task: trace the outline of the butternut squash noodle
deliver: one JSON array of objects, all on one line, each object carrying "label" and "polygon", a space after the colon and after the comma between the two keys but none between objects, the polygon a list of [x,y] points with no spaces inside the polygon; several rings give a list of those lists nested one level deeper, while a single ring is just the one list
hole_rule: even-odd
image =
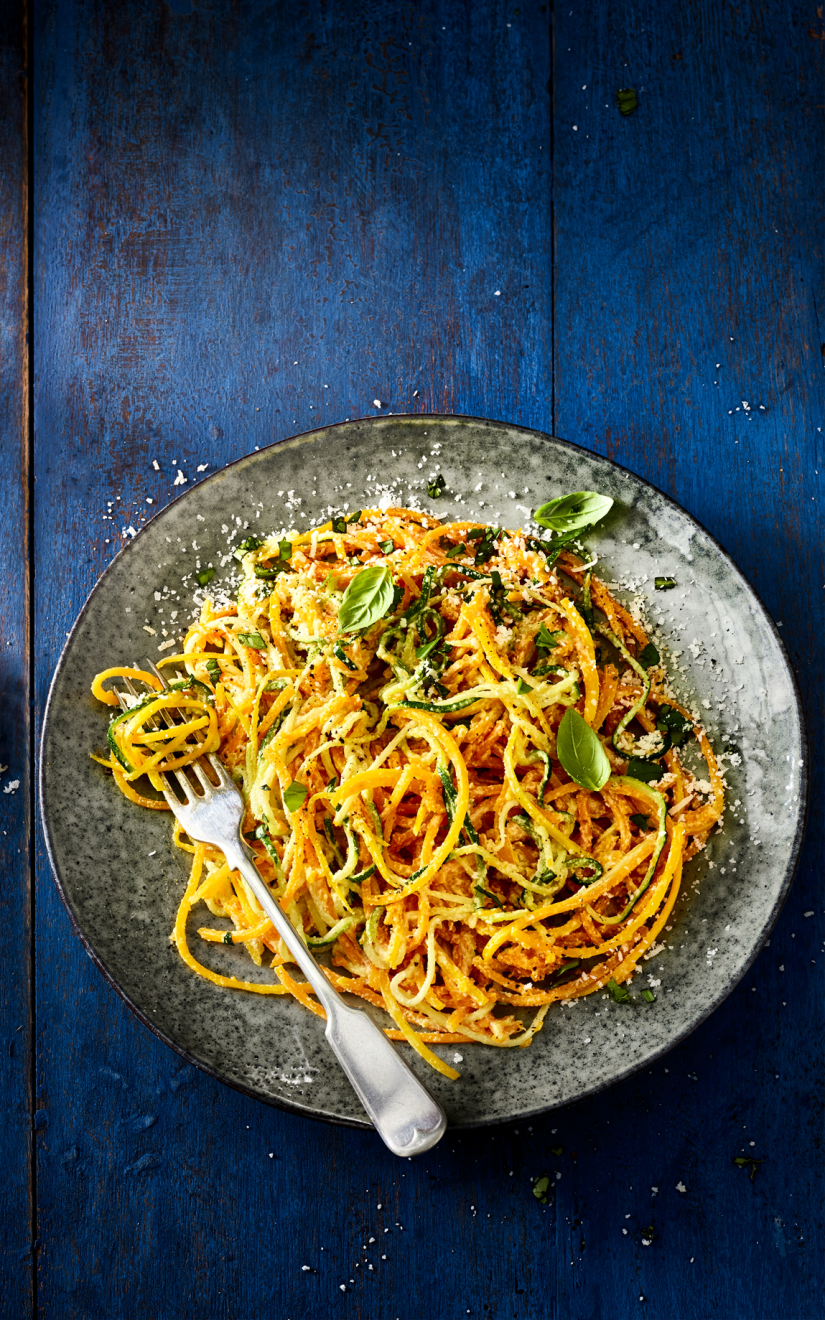
[{"label": "butternut squash noodle", "polygon": [[[548,553],[547,543],[472,521],[444,524],[422,513],[394,507],[335,520],[286,540],[249,538],[239,549],[244,575],[235,603],[221,608],[207,599],[178,653],[160,661],[173,686],[165,691],[153,673],[119,666],[96,675],[92,691],[102,702],[118,704],[106,680],[128,677],[141,685],[141,699],[111,721],[107,767],[127,799],[149,809],[169,809],[138,780],[159,787],[158,774],[216,752],[236,781],[246,804],[243,831],[262,877],[311,949],[327,952],[331,984],[388,1010],[392,1039],[405,1040],[442,1075],[460,1075],[427,1046],[475,1042],[507,1048],[528,1046],[552,1003],[622,986],[666,926],[679,891],[683,863],[702,847],[724,808],[721,776],[705,732],[667,692],[665,671],[640,624],[569,549]],[[193,858],[171,939],[189,968],[218,986],[261,994],[289,994],[323,1018],[310,986],[289,973],[289,954],[245,883],[215,847],[191,841],[176,823],[173,841]],[[573,708],[594,733],[609,764],[609,777],[600,789],[584,787],[563,768],[556,748],[560,721]],[[241,945],[256,966],[271,969],[271,982],[247,981],[205,967],[188,946],[187,921],[193,908],[203,912],[201,942]],[[375,587],[350,629],[342,627],[344,592],[363,569],[385,570],[360,580]],[[705,801],[676,748],[692,735],[705,758],[711,793]],[[155,718],[165,707],[176,715],[169,727]]]}]

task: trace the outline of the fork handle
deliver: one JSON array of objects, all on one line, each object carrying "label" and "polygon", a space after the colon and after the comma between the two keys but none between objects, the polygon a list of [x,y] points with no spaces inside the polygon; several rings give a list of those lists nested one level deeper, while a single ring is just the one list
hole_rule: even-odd
[{"label": "fork handle", "polygon": [[236,848],[224,848],[229,867],[240,871],[314,990],[327,1015],[326,1038],[380,1136],[391,1151],[400,1156],[412,1156],[428,1150],[438,1142],[446,1130],[446,1115],[380,1028],[363,1010],[347,1005],[330,984],[321,968],[265,884],[245,847],[239,840]]}]

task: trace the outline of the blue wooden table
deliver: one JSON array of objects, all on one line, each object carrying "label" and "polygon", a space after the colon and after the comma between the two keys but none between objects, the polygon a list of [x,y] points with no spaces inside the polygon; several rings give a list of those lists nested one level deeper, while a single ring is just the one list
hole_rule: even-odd
[{"label": "blue wooden table", "polygon": [[[704,0],[591,5],[415,0],[37,0],[26,10],[9,0],[0,13],[2,272],[0,276],[2,487],[0,826],[3,928],[2,1316],[235,1320],[569,1320],[804,1319],[823,1315],[821,1136],[823,1081],[822,715],[823,657],[822,117],[825,22],[814,0]],[[454,1134],[416,1163],[398,1162],[369,1134],[316,1124],[253,1102],[185,1064],[135,1020],[85,956],[58,898],[32,817],[31,754],[50,676],[76,611],[123,540],[172,499],[177,468],[191,488],[206,470],[315,426],[378,411],[450,411],[520,422],[613,457],[675,497],[722,541],[779,622],[800,680],[812,737],[813,795],[804,860],[769,944],[722,1008],[661,1063],[601,1095],[529,1123]],[[555,1194],[546,1207],[532,1197],[531,1178],[550,1172]],[[623,117],[616,91],[633,88],[639,105]]]}]

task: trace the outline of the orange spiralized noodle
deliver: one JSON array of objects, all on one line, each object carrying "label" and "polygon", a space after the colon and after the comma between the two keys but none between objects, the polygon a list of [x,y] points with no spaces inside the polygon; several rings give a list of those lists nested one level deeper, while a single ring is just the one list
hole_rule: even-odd
[{"label": "orange spiralized noodle", "polygon": [[[244,834],[280,906],[316,952],[326,953],[331,983],[389,1011],[392,1038],[404,1039],[445,1076],[459,1075],[428,1048],[434,1043],[478,1042],[497,1047],[528,1046],[552,1004],[626,982],[665,924],[676,900],[684,860],[702,847],[725,806],[722,778],[705,731],[666,693],[664,668],[658,661],[645,673],[638,660],[649,640],[638,622],[594,579],[584,600],[575,597],[587,567],[568,551],[556,562],[524,535],[469,521],[444,525],[426,514],[395,508],[365,511],[344,527],[327,523],[284,542],[251,538],[242,560],[244,575],[234,603],[219,609],[207,601],[176,654],[160,662],[173,686],[161,692],[154,674],[125,668],[106,669],[94,679],[94,695],[113,705],[106,681],[126,678],[141,690],[109,726],[109,769],[128,800],[150,808],[165,805],[137,785],[213,751],[224,761],[245,799]],[[189,968],[223,988],[291,995],[314,1013],[324,1015],[308,986],[289,972],[290,956],[240,875],[230,870],[219,848],[189,842],[178,825],[174,841],[194,856],[172,939]],[[567,775],[556,754],[558,725],[571,707],[579,712],[604,747],[612,773],[600,791],[584,789]],[[386,568],[396,589],[393,602],[358,632],[340,631],[342,594],[364,568]],[[201,965],[189,948],[186,923],[193,909],[223,922],[198,928],[203,944],[233,944],[271,979],[246,981]],[[691,732],[706,762],[710,793],[703,795],[675,745],[663,749],[658,731],[677,721],[680,743]],[[646,748],[654,771],[641,778],[629,747]]]}]

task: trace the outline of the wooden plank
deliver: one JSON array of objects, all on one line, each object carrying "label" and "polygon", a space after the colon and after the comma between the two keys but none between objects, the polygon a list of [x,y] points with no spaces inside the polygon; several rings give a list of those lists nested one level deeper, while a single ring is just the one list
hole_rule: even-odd
[{"label": "wooden plank", "polygon": [[33,1210],[31,1180],[32,1107],[31,1086],[31,943],[29,717],[29,662],[28,587],[29,583],[28,488],[29,474],[27,322],[28,185],[25,21],[22,6],[9,5],[0,10],[0,144],[0,444],[5,476],[0,486],[0,742],[0,870],[0,919],[3,925],[3,975],[0,984],[3,1041],[0,1074],[4,1113],[0,1137],[0,1158],[4,1172],[3,1210],[0,1214],[0,1315],[17,1318],[29,1313],[33,1292]]},{"label": "wooden plank", "polygon": [[[820,127],[823,40],[806,9],[759,2],[668,7],[642,2],[611,8],[557,13],[554,114],[555,274],[555,431],[559,435],[610,455],[673,495],[721,540],[778,619],[799,675],[813,735],[813,786],[821,782],[823,397],[817,300],[822,291]],[[807,845],[796,883],[769,945],[728,1003],[654,1074],[585,1107],[598,1130],[621,1123],[622,1160],[635,1193],[588,1206],[585,1236],[613,1244],[583,1294],[582,1314],[604,1313],[609,1295],[628,1313],[641,1294],[649,1317],[814,1315],[822,1307],[822,1259],[811,1246],[818,1224],[819,1079],[822,1075],[822,802],[815,787]],[[658,1238],[648,1250],[638,1246],[636,1198],[645,1201]],[[624,86],[638,90],[638,110],[624,119],[617,110],[616,91]],[[765,1159],[752,1183],[730,1160],[743,1154]],[[634,1116],[622,1100],[634,1093],[645,1117]],[[620,1233],[625,1204],[631,1212],[627,1239]]]}]

